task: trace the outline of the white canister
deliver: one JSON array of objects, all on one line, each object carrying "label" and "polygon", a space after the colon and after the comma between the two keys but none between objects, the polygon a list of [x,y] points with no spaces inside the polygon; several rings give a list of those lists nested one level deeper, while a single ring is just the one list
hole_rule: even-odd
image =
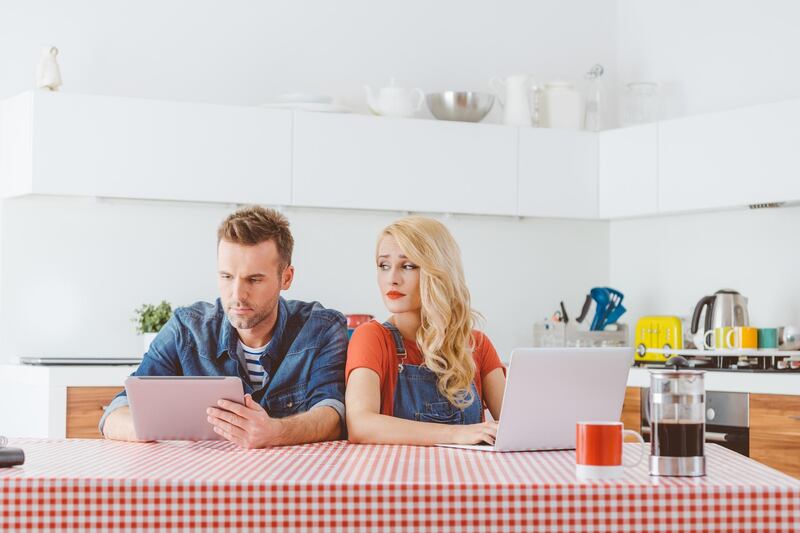
[{"label": "white canister", "polygon": [[583,129],[584,109],[583,99],[579,91],[569,82],[556,81],[546,83],[540,94],[539,111],[539,127],[562,129],[579,130]]}]

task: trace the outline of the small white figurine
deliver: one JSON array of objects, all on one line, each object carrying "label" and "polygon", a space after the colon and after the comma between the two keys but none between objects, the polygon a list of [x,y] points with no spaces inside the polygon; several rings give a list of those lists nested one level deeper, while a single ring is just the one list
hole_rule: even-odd
[{"label": "small white figurine", "polygon": [[56,91],[62,83],[59,66],[56,60],[58,53],[58,49],[54,46],[42,48],[42,55],[37,70],[37,88]]}]

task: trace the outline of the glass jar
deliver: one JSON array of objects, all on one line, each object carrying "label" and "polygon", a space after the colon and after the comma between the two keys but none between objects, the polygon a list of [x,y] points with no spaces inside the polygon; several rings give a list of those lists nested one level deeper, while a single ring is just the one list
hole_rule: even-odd
[{"label": "glass jar", "polygon": [[623,108],[622,125],[626,126],[630,125],[648,123],[658,120],[659,116],[659,84],[650,82],[633,82],[627,84],[623,99]]}]

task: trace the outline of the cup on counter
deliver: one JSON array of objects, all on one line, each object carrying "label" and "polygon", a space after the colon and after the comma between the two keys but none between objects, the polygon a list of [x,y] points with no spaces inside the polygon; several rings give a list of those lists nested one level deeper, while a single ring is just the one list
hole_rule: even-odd
[{"label": "cup on counter", "polygon": [[[621,421],[589,421],[576,423],[576,478],[581,479],[612,479],[624,476],[624,468],[634,467],[640,464],[647,451],[647,445],[640,434],[634,431],[624,429]],[[639,456],[635,462],[629,463],[623,461],[623,435],[631,435],[636,437],[641,444]]]},{"label": "cup on counter", "polygon": [[732,349],[733,345],[729,341],[728,337],[734,328],[725,326],[726,327],[719,327],[709,330],[704,333],[704,338],[703,342],[704,348],[708,350],[721,349]]},{"label": "cup on counter", "polygon": [[777,328],[758,328],[758,349],[778,349],[778,332]]},{"label": "cup on counter", "polygon": [[730,329],[726,334],[725,340],[727,345],[736,349],[758,349],[758,332],[757,328],[744,326],[738,326]]}]

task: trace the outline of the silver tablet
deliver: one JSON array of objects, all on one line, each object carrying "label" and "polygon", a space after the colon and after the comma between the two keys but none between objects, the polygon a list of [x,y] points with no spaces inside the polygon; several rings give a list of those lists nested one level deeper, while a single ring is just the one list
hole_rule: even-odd
[{"label": "silver tablet", "polygon": [[241,379],[237,377],[219,377],[203,376],[189,377],[131,376],[126,379],[125,387],[129,401],[135,432],[139,439],[148,440],[219,440],[224,438],[213,431],[213,426],[207,420],[206,408],[218,405],[217,400],[224,399],[244,404],[244,394]]}]

